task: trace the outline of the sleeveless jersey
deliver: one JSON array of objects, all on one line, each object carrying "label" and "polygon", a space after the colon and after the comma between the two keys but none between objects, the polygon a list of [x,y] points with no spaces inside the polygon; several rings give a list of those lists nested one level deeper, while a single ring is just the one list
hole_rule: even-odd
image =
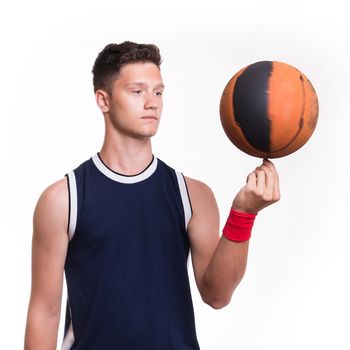
[{"label": "sleeveless jersey", "polygon": [[68,299],[66,315],[65,334],[61,350],[199,350],[195,327],[195,322],[187,268],[189,249],[189,239],[187,233],[187,225],[192,213],[191,204],[183,175],[155,157],[144,171],[137,175],[128,176],[115,173],[105,165],[98,153],[67,175],[70,202],[69,207],[69,241],[65,267]]}]

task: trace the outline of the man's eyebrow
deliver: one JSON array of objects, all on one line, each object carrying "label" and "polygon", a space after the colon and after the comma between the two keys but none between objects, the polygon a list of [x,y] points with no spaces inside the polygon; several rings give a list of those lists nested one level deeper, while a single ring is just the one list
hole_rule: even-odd
[{"label": "man's eyebrow", "polygon": [[[134,85],[135,86],[147,86],[149,85],[143,82],[130,82],[132,83],[128,83],[126,86]],[[156,85],[155,88],[163,88],[165,87],[163,83],[160,83]]]}]

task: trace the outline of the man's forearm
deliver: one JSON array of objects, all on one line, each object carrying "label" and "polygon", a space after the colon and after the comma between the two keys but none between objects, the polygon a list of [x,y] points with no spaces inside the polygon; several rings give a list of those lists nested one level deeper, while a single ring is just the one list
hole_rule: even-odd
[{"label": "man's forearm", "polygon": [[222,236],[203,277],[201,288],[201,292],[203,300],[215,308],[222,308],[230,302],[233,292],[240,282],[244,275],[247,263],[247,257],[248,253],[249,241],[241,242],[234,242],[229,240]]},{"label": "man's forearm", "polygon": [[59,315],[52,316],[51,314],[50,316],[40,313],[29,310],[26,328],[24,350],[56,350],[57,342],[57,336],[60,317]]}]

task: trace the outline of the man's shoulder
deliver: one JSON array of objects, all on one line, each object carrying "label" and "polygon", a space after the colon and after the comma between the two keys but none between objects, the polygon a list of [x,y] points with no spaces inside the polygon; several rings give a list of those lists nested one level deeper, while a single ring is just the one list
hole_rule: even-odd
[{"label": "man's shoulder", "polygon": [[40,231],[45,232],[50,229],[52,231],[55,226],[57,229],[62,228],[62,232],[66,231],[68,221],[69,199],[69,192],[67,184],[67,179],[64,177],[49,186],[43,191],[38,200],[34,212],[34,227]]},{"label": "man's shoulder", "polygon": [[164,165],[167,169],[170,169],[174,171],[179,174],[182,174],[184,178],[186,185],[191,201],[200,198],[204,199],[213,197],[214,195],[209,185],[202,181],[185,175],[182,172],[175,168],[169,165],[165,162],[158,158],[157,158],[160,163]]},{"label": "man's shoulder", "polygon": [[41,202],[45,205],[56,206],[62,205],[67,202],[66,201],[68,197],[68,192],[67,179],[65,175],[63,178],[53,183],[46,188],[42,193],[39,199],[38,203]]},{"label": "man's shoulder", "polygon": [[215,202],[215,197],[213,192],[209,185],[202,181],[186,176],[184,176],[188,190],[191,202],[193,207],[196,208],[201,207],[207,203],[212,201],[214,200]]},{"label": "man's shoulder", "polygon": [[197,179],[192,178],[184,175],[185,180],[188,187],[188,188],[192,190],[192,191],[207,192],[207,193],[212,192],[211,188],[204,182]]}]

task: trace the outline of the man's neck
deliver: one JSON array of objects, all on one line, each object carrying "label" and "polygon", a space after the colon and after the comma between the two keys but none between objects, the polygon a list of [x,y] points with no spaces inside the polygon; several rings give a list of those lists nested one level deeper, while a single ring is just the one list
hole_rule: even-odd
[{"label": "man's neck", "polygon": [[151,162],[153,157],[152,150],[151,139],[149,138],[142,140],[137,140],[133,138],[120,138],[111,140],[107,138],[105,138],[101,151],[99,153],[101,159],[111,170],[124,175],[136,175],[142,172]]}]

